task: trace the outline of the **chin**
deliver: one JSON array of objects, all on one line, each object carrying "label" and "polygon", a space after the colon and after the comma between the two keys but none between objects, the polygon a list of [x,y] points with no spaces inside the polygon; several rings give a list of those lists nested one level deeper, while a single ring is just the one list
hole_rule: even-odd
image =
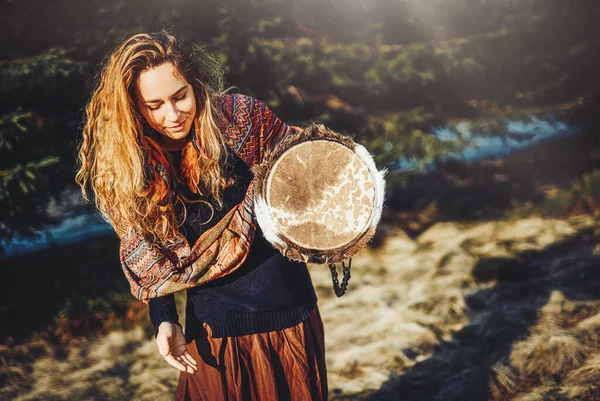
[{"label": "chin", "polygon": [[179,140],[187,137],[191,130],[191,125],[185,129],[181,131],[173,132],[168,132],[170,138],[175,140]]},{"label": "chin", "polygon": [[183,139],[187,137],[189,133],[189,131],[183,131],[181,132],[173,133],[170,135],[169,135],[171,139],[178,140]]}]

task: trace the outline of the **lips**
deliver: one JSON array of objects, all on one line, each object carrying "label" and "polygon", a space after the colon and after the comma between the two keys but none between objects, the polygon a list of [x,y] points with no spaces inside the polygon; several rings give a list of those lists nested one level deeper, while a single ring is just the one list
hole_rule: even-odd
[{"label": "lips", "polygon": [[185,119],[184,121],[177,125],[169,127],[167,127],[168,129],[175,130],[183,128],[183,127],[185,123]]}]

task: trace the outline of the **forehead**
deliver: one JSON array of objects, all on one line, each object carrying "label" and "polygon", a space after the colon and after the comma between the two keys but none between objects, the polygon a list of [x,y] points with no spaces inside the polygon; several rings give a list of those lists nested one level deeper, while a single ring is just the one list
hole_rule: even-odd
[{"label": "forehead", "polygon": [[178,90],[185,85],[189,84],[172,63],[168,62],[156,67],[143,71],[139,76],[137,80],[137,90],[140,96],[140,99],[145,101],[166,99],[173,95]]}]

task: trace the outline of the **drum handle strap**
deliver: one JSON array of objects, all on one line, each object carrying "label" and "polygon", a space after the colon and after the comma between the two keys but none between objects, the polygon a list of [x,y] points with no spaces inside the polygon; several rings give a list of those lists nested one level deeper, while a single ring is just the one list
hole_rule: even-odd
[{"label": "drum handle strap", "polygon": [[331,271],[332,278],[334,291],[337,297],[340,297],[345,294],[351,274],[350,270],[351,266],[352,258],[350,258],[347,267],[342,260],[343,276],[342,283],[340,286],[338,279],[338,275],[336,267],[336,264],[328,264]]}]

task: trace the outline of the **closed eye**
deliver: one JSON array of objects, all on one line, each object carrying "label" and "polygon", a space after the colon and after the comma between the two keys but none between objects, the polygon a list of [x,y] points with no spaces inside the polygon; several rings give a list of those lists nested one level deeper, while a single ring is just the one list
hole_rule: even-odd
[{"label": "closed eye", "polygon": [[[176,101],[180,101],[186,98],[186,97],[188,93],[186,85],[178,90],[172,98]],[[148,110],[154,111],[158,109],[162,106],[162,102],[155,106],[151,106],[147,103],[150,103],[159,102],[159,100],[150,100],[146,102],[145,101],[145,105]],[[182,95],[176,96],[176,95],[182,92],[183,91],[184,91]]]}]

